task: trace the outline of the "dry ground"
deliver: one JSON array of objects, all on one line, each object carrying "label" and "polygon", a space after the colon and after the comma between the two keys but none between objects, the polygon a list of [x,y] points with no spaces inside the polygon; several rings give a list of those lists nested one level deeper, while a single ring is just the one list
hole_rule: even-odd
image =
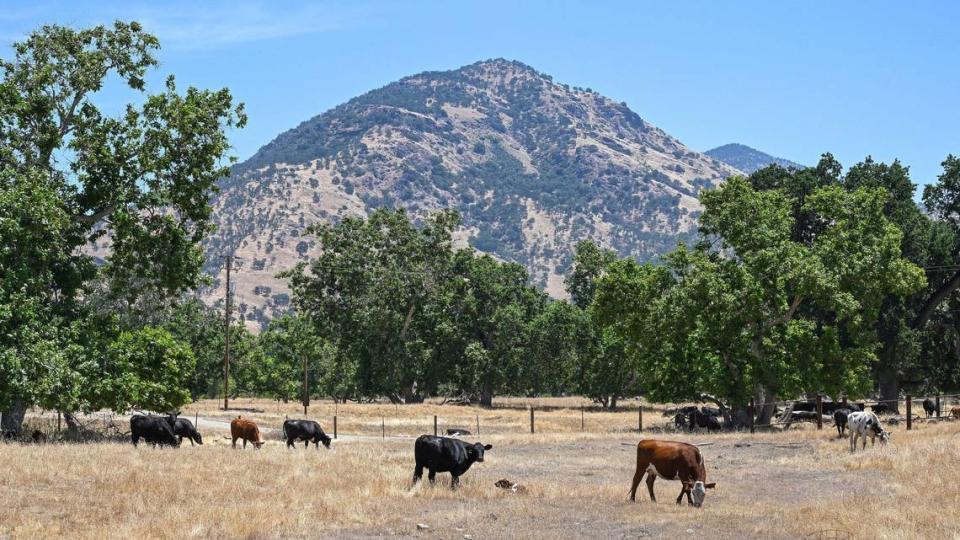
[{"label": "dry ground", "polygon": [[[336,407],[341,435],[360,434],[335,441],[333,450],[287,451],[281,442],[269,440],[262,450],[233,451],[218,429],[203,429],[206,445],[173,450],[117,443],[24,445],[0,444],[0,537],[239,537],[246,538],[303,537],[518,538],[677,538],[960,538],[958,451],[960,447],[960,423],[920,424],[911,433],[896,425],[892,444],[852,455],[829,425],[819,432],[808,425],[777,434],[643,434],[702,443],[710,480],[718,482],[701,509],[673,505],[680,484],[659,480],[656,487],[659,503],[650,502],[641,483],[637,504],[626,501],[635,461],[636,409],[619,413],[586,413],[585,432],[580,432],[579,402],[572,399],[536,403],[538,434],[530,435],[526,400],[516,400],[490,411],[430,404],[415,406],[352,405]],[[438,485],[409,489],[413,466],[411,436],[431,431],[434,413],[464,428],[480,414],[482,436],[470,438],[494,444],[485,463],[477,464],[463,478],[459,491],[449,490],[449,475],[440,475]],[[295,405],[243,401],[231,403],[266,427],[278,427],[284,415],[303,416]],[[521,482],[529,489],[523,494],[506,493],[492,486],[501,477]],[[212,402],[198,403],[201,418],[231,417]],[[327,427],[325,404],[316,404],[310,413]],[[645,426],[665,422],[661,415],[645,410]],[[381,413],[387,423],[387,440],[379,440]]]}]

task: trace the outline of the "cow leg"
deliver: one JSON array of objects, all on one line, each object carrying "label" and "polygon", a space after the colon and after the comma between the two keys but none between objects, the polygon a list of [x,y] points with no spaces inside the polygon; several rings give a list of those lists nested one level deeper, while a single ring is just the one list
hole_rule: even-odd
[{"label": "cow leg", "polygon": [[850,441],[850,448],[851,452],[855,452],[856,444],[857,434],[855,430],[851,430]]},{"label": "cow leg", "polygon": [[[430,481],[431,485],[435,485],[436,479],[436,471],[433,469],[429,469],[428,476],[428,480]],[[456,478],[455,476],[454,479]]]},{"label": "cow leg", "polygon": [[305,449],[308,449],[309,447],[310,442],[309,439],[307,440],[305,440]]},{"label": "cow leg", "polygon": [[415,467],[412,484],[415,485],[422,478],[423,472],[423,466],[418,463]]},{"label": "cow leg", "polygon": [[635,474],[632,481],[629,500],[635,501],[636,491],[640,483],[648,465],[647,463],[643,463],[638,460],[637,467]]},{"label": "cow leg", "polygon": [[676,500],[676,504],[678,505],[682,504],[682,500],[685,493],[688,500],[688,504],[692,505],[692,499],[690,493],[690,491],[687,487],[682,485],[681,491]]},{"label": "cow leg", "polygon": [[134,434],[132,436],[132,442],[135,447],[137,446],[140,438],[138,435]]},{"label": "cow leg", "polygon": [[243,448],[244,450],[247,444],[247,440],[245,437],[243,440]]},{"label": "cow leg", "polygon": [[651,500],[656,503],[656,499],[654,493],[654,484],[656,480],[656,474],[651,472],[647,474],[647,478],[646,482]]},{"label": "cow leg", "polygon": [[232,446],[235,450],[236,448],[236,443],[237,439],[235,436],[232,440]]},{"label": "cow leg", "polygon": [[459,476],[453,475],[452,476],[451,485],[451,489],[456,489],[459,485]]},{"label": "cow leg", "polygon": [[290,438],[288,438],[286,442],[288,449],[294,448],[294,439]]}]

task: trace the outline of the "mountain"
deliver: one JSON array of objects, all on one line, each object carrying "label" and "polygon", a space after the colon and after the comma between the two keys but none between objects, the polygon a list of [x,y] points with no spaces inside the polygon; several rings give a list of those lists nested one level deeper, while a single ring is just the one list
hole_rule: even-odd
[{"label": "mountain", "polygon": [[312,238],[301,235],[307,224],[363,214],[378,206],[403,207],[416,217],[450,206],[460,210],[464,224],[456,237],[460,243],[527,266],[533,281],[555,296],[564,296],[563,277],[571,263],[573,245],[580,239],[592,238],[624,255],[648,260],[674,247],[678,239],[689,238],[700,210],[697,194],[740,170],[690,149],[628,108],[591,90],[564,85],[520,62],[498,59],[480,62],[450,71],[419,73],[359,96],[285,132],[235,168],[213,201],[216,232],[206,243],[208,271],[217,281],[206,297],[212,304],[222,297],[223,264],[220,255],[235,251],[240,260],[236,273],[238,308],[250,325],[288,309],[289,291],[274,274],[310,257],[317,248]]},{"label": "mountain", "polygon": [[745,145],[735,143],[731,143],[706,151],[705,154],[746,173],[751,173],[772,164],[776,164],[786,168],[796,168],[801,169],[806,167],[786,159],[775,157]]}]

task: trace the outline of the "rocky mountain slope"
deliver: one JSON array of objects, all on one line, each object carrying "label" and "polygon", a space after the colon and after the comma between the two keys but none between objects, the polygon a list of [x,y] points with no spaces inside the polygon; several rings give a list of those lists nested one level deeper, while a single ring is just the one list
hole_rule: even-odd
[{"label": "rocky mountain slope", "polygon": [[742,144],[731,143],[706,151],[705,154],[744,172],[751,173],[772,164],[776,164],[788,168],[804,168],[804,166],[783,158],[776,157]]},{"label": "rocky mountain slope", "polygon": [[563,276],[569,267],[575,242],[589,237],[624,254],[647,260],[674,247],[678,239],[690,236],[699,212],[698,192],[739,171],[721,161],[693,151],[628,108],[589,89],[573,88],[518,62],[499,59],[480,62],[452,71],[420,73],[364,94],[283,133],[234,170],[213,202],[218,232],[206,243],[208,270],[217,282],[205,295],[212,304],[222,299],[223,253],[234,252],[240,259],[236,273],[238,309],[251,327],[289,308],[287,287],[274,274],[310,257],[318,246],[302,232],[309,223],[363,214],[376,206],[404,207],[416,217],[447,206],[459,209],[465,222],[457,240],[498,257],[527,265],[532,279],[554,296],[563,296]]}]

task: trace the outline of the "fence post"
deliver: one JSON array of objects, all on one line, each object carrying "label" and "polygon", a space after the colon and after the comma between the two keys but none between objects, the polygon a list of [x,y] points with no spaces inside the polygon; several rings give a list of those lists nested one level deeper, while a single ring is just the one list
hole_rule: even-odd
[{"label": "fence post", "polygon": [[385,439],[385,421],[383,415],[381,418],[382,435],[382,439]]},{"label": "fence post", "polygon": [[333,418],[333,433],[334,439],[337,439],[337,416],[336,414]]},{"label": "fence post", "polygon": [[751,398],[748,408],[748,420],[749,430],[751,434],[755,433],[755,400]]},{"label": "fence post", "polygon": [[817,430],[822,430],[822,396],[818,393],[816,397],[817,426]]},{"label": "fence post", "polygon": [[433,426],[434,436],[438,436],[438,422],[437,415],[433,415]]},{"label": "fence post", "polygon": [[642,432],[643,428],[642,402],[639,406],[638,411],[638,432]]},{"label": "fence post", "polygon": [[479,415],[476,415],[476,426],[477,434],[479,437],[480,433],[480,428]]},{"label": "fence post", "polygon": [[906,399],[906,413],[907,417],[906,422],[907,426],[907,430],[912,430],[912,396],[907,394]]},{"label": "fence post", "polygon": [[941,414],[941,410],[940,393],[938,392],[935,399],[936,413],[936,417],[939,418]]},{"label": "fence post", "polygon": [[530,412],[530,430],[531,434],[535,434],[535,424],[534,413],[534,409],[531,405]]},{"label": "fence post", "polygon": [[581,410],[581,431],[584,431],[584,425],[585,427],[584,418],[584,408],[582,404],[580,408]]}]

